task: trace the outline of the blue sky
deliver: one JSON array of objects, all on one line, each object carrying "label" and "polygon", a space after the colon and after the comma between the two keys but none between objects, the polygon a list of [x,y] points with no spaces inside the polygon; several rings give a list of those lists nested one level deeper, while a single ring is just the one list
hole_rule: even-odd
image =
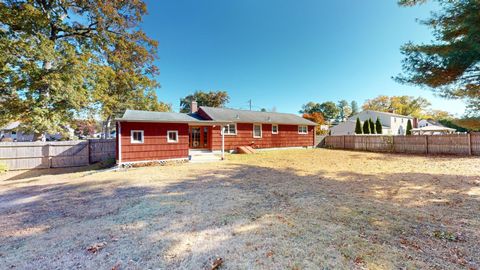
[{"label": "blue sky", "polygon": [[275,107],[277,111],[295,113],[308,101],[322,102],[330,100],[335,101],[342,99],[355,100],[361,105],[367,99],[381,95],[409,95],[426,97],[431,101],[433,108],[446,110],[461,115],[465,105],[460,101],[455,101],[434,97],[429,90],[398,84],[390,78],[400,73],[402,56],[398,48],[407,41],[428,42],[432,37],[429,29],[417,23],[416,18],[427,18],[433,6],[427,5],[411,8],[400,8],[394,0],[296,0],[149,0],[148,5],[149,15],[144,19],[143,28],[149,36],[159,41],[159,58],[156,63],[160,69],[158,80],[162,86],[158,91],[159,100],[172,104],[175,111],[179,110],[179,99],[197,90],[227,90],[231,98],[228,107],[248,109],[247,100],[252,99],[254,109]]}]

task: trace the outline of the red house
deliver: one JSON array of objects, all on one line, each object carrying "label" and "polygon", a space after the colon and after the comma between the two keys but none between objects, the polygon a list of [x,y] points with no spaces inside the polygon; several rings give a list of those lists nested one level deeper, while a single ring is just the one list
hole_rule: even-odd
[{"label": "red house", "polygon": [[121,118],[117,119],[117,160],[118,164],[127,163],[176,159],[188,159],[191,151],[196,149],[222,153],[226,150],[236,150],[241,146],[250,146],[254,148],[313,147],[315,136],[315,123],[293,114],[239,110],[222,108],[205,107],[201,106],[197,109],[196,102],[192,102],[192,113],[155,112],[127,110]]}]

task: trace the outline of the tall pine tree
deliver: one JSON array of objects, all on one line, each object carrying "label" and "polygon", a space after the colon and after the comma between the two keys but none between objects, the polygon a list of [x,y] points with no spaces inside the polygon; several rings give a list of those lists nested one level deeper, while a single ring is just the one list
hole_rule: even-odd
[{"label": "tall pine tree", "polygon": [[[421,22],[432,29],[435,39],[432,44],[420,44],[406,43],[401,50],[405,57],[403,61],[403,73],[396,78],[400,82],[428,87],[442,96],[449,98],[465,99],[468,103],[467,110],[470,115],[480,117],[480,51],[479,47],[480,41],[480,1],[474,0],[453,1],[449,0],[437,0],[441,8],[440,12],[433,13],[432,17]],[[426,2],[428,0],[398,0],[399,4],[405,6],[412,6]]]},{"label": "tall pine tree", "polygon": [[353,116],[359,113],[358,103],[356,101],[352,101],[350,105],[351,109],[351,115]]}]

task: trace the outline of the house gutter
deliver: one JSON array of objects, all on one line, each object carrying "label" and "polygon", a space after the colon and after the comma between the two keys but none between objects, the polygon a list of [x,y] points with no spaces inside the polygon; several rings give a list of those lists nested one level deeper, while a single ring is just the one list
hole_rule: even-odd
[{"label": "house gutter", "polygon": [[233,123],[234,122],[228,121],[178,121],[172,120],[167,121],[149,120],[144,120],[126,119],[118,118],[120,119],[115,119],[116,122],[130,122],[151,123],[175,123],[182,124],[195,125],[208,126],[212,126],[224,124]]}]

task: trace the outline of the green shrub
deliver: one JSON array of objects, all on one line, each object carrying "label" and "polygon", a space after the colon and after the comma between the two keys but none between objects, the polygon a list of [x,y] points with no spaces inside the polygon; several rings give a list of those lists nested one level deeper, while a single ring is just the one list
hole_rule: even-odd
[{"label": "green shrub", "polygon": [[359,118],[357,117],[356,121],[355,134],[363,134],[362,130],[362,126]]},{"label": "green shrub", "polygon": [[376,133],[379,134],[383,134],[382,124],[381,123],[379,118],[377,117],[375,125]]},{"label": "green shrub", "polygon": [[411,132],[412,128],[412,124],[410,118],[407,123],[406,131],[406,135],[412,135],[412,130]]},{"label": "green shrub", "polygon": [[363,126],[363,134],[370,134],[370,125],[368,120],[366,121],[364,121]]},{"label": "green shrub", "polygon": [[372,119],[370,118],[369,117],[368,124],[369,122],[370,132],[371,134],[375,134],[376,133],[375,130],[376,132],[375,127],[375,125]]},{"label": "green shrub", "polygon": [[3,173],[8,171],[8,166],[4,163],[0,163],[0,173]]},{"label": "green shrub", "polygon": [[436,238],[443,240],[451,241],[456,242],[460,240],[460,237],[456,234],[451,232],[445,231],[436,230],[433,232],[433,236]]}]

